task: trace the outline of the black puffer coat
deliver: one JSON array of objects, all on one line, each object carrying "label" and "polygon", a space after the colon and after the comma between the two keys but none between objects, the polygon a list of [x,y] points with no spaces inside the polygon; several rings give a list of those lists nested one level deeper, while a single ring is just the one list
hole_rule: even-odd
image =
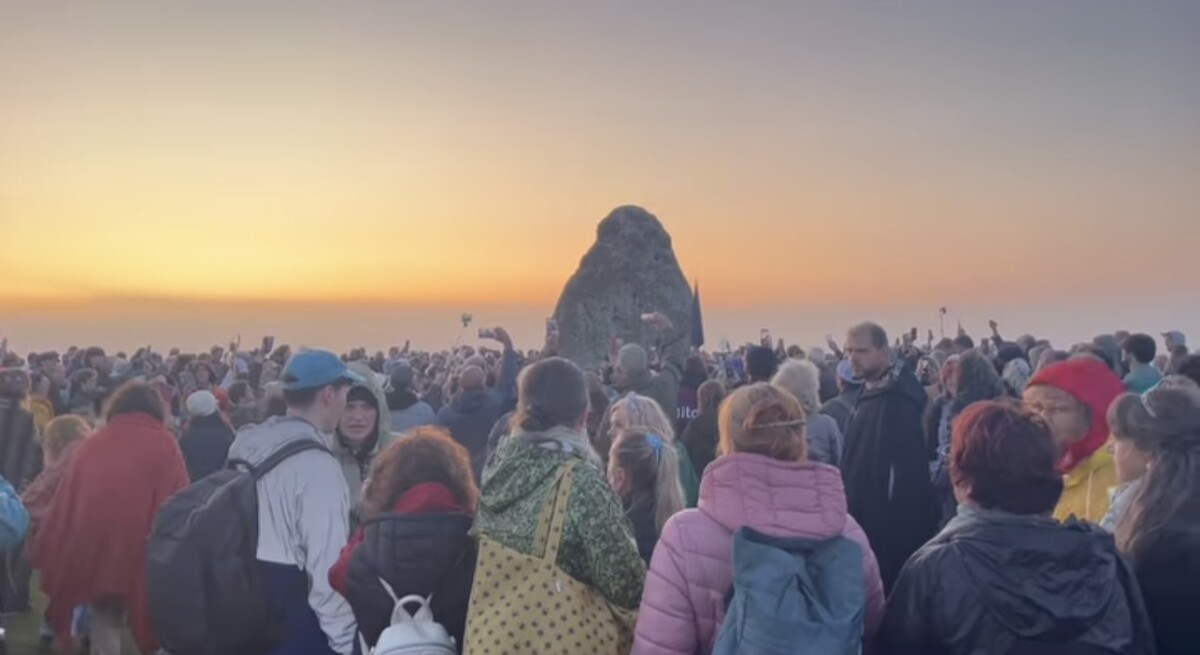
[{"label": "black puffer coat", "polygon": [[1149,620],[1131,569],[1118,554],[1111,536],[1099,528],[1072,519],[1062,524],[1051,518],[964,508],[938,536],[914,554],[905,566],[888,600],[886,617],[877,640],[877,653],[890,655],[1153,655],[1155,646]]},{"label": "black puffer coat", "polygon": [[455,639],[461,652],[476,558],[474,542],[468,535],[473,517],[460,513],[424,513],[420,514],[389,514],[367,523],[364,530],[364,541],[353,553],[348,570],[346,596],[351,606],[360,630],[372,648],[384,629],[389,626],[394,604],[379,582],[380,578],[387,581],[399,598],[414,594],[426,597],[433,596],[431,607],[435,621],[441,624]]}]

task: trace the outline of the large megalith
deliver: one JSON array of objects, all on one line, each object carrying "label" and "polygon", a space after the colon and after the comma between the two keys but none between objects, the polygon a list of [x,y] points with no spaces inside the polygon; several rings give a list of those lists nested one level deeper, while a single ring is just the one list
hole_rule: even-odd
[{"label": "large megalith", "polygon": [[649,349],[659,341],[658,334],[640,320],[643,314],[658,311],[669,317],[675,326],[663,339],[687,339],[690,332],[692,292],[673,251],[671,238],[656,217],[640,207],[624,206],[616,209],[598,225],[596,242],[583,257],[577,270],[567,283],[555,309],[558,332],[557,347],[559,354],[586,368],[596,368],[604,364],[614,337],[626,343],[641,343]]}]

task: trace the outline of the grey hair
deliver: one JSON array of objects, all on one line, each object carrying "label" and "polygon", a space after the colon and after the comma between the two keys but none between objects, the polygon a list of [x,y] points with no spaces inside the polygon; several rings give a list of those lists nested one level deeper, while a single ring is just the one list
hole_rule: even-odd
[{"label": "grey hair", "polygon": [[643,347],[637,344],[626,344],[618,351],[617,362],[618,366],[625,372],[639,372],[647,370],[649,365],[647,352]]},{"label": "grey hair", "polygon": [[809,361],[803,360],[789,360],[780,366],[779,370],[771,380],[771,384],[790,393],[798,400],[806,415],[814,414],[819,408],[819,370],[816,365]]}]

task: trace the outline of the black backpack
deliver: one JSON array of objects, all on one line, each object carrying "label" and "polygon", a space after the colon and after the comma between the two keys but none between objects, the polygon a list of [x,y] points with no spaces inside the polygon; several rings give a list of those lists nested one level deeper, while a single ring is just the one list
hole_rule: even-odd
[{"label": "black backpack", "polygon": [[293,455],[310,450],[331,451],[317,441],[307,439],[286,444],[256,467],[242,460],[230,460],[227,467],[198,481],[170,498],[159,511],[148,541],[147,580],[151,624],[164,649],[174,655],[255,655],[267,651],[283,637],[281,622],[264,591],[256,555],[259,536],[257,482],[265,474]]}]

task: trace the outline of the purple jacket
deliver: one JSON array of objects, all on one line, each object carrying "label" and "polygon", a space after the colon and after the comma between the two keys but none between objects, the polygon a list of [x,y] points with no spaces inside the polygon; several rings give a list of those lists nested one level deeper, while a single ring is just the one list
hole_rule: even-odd
[{"label": "purple jacket", "polygon": [[708,466],[701,481],[699,507],[674,515],[664,527],[646,578],[632,655],[687,655],[711,653],[724,613],[725,596],[732,585],[732,533],[745,525],[773,536],[818,539],[843,535],[862,546],[866,588],[865,635],[869,641],[882,621],[885,599],[877,562],[861,527],[848,514],[841,474],[836,467],[812,462],[785,462],[754,454],[735,453],[721,457]]}]

